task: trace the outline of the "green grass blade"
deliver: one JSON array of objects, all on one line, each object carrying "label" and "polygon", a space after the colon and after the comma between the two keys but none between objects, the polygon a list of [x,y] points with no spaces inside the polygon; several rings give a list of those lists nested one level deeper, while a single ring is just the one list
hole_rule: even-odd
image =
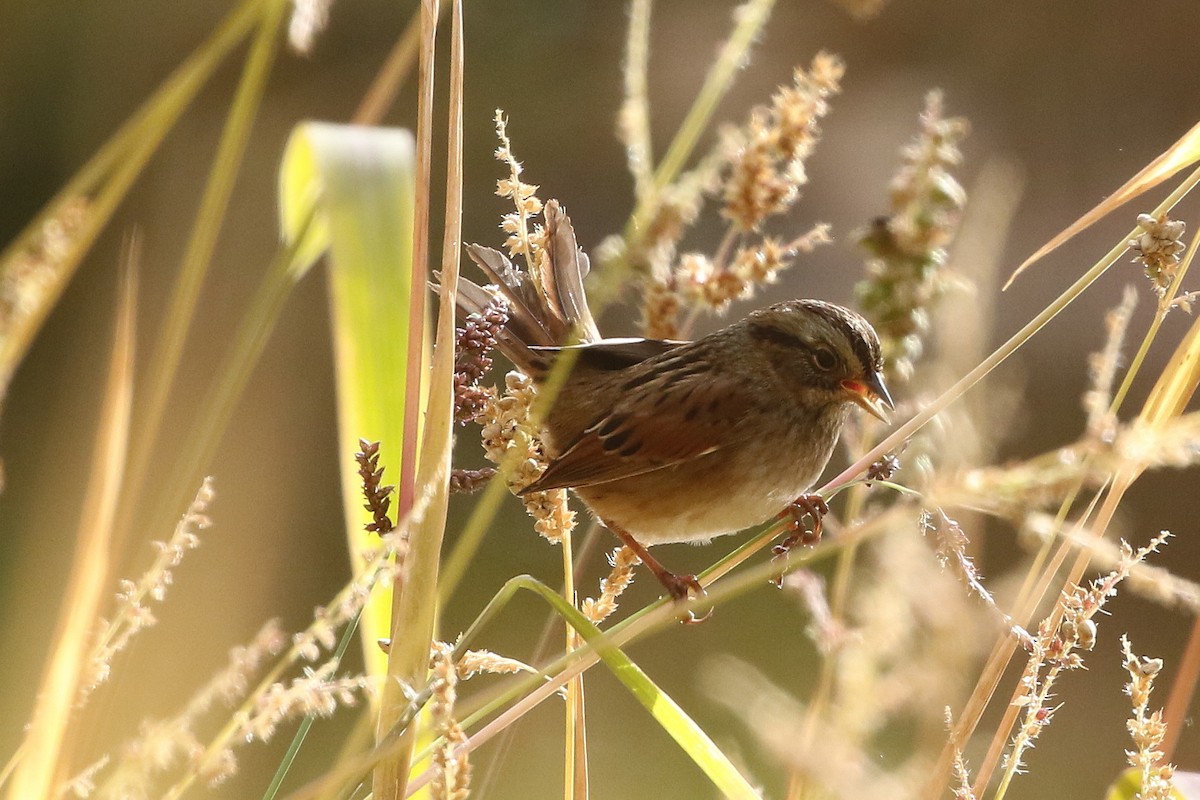
[{"label": "green grass blade", "polygon": [[[371,518],[362,507],[360,481],[353,456],[359,437],[383,442],[380,463],[393,481],[399,476],[408,365],[408,315],[413,279],[412,246],[415,144],[409,131],[306,122],[295,129],[287,145],[281,173],[281,218],[286,237],[296,235],[304,219],[317,212],[297,248],[292,269],[302,273],[328,248],[330,255],[330,285],[339,421],[339,459],[348,543],[356,569],[363,565],[365,552],[377,545],[377,536],[362,529]],[[374,642],[388,636],[389,593],[382,592],[366,606],[362,626],[365,655],[370,675],[385,674],[385,657]]]},{"label": "green grass blade", "polygon": [[465,632],[458,646],[462,648],[472,639],[483,623],[500,609],[516,591],[523,589],[541,596],[585,641],[619,680],[727,798],[760,798],[759,794],[703,730],[687,713],[596,626],[555,591],[529,576],[519,576],[509,580],[485,610],[478,623]]}]

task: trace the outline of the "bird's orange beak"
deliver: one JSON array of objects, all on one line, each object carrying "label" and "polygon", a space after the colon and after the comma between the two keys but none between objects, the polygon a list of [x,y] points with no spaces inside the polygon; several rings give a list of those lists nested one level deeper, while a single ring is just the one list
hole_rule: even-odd
[{"label": "bird's orange beak", "polygon": [[887,412],[894,409],[894,405],[886,386],[881,373],[873,373],[862,380],[852,379],[843,379],[839,385],[849,394],[849,399],[886,424],[890,421]]}]

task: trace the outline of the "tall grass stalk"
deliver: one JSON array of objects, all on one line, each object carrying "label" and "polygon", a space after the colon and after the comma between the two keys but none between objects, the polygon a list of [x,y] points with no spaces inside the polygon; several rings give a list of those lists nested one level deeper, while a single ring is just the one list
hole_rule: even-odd
[{"label": "tall grass stalk", "polygon": [[[415,423],[405,425],[407,435],[401,469],[412,475],[412,484],[402,471],[399,514],[412,513],[416,519],[409,538],[410,550],[403,576],[403,588],[393,593],[391,644],[377,727],[377,741],[389,737],[407,702],[405,690],[414,690],[425,683],[437,607],[437,579],[446,515],[453,424],[454,312],[461,249],[463,52],[461,3],[453,8],[448,163],[441,299],[420,461],[416,462],[415,420],[419,410],[419,381],[410,379],[405,408]],[[410,311],[410,369],[419,362],[425,288],[425,265],[428,261],[434,70],[433,57],[439,10],[437,0],[422,3],[422,42],[419,77],[417,195],[413,240],[414,286]],[[381,762],[373,774],[373,795],[384,800],[405,797],[412,752],[416,746],[418,725],[413,720],[399,734],[399,748],[395,755]],[[417,508],[415,487],[431,494],[420,501],[427,508]]]},{"label": "tall grass stalk", "polygon": [[65,778],[66,754],[71,746],[69,724],[88,661],[86,649],[110,580],[111,549],[118,496],[122,485],[131,418],[137,287],[138,242],[130,239],[123,258],[116,328],[94,451],[76,539],[76,547],[53,640],[52,651],[37,694],[37,700],[22,751],[24,756],[16,766],[6,795],[13,800],[50,797]]},{"label": "tall grass stalk", "polygon": [[129,535],[134,515],[140,504],[141,491],[157,447],[157,437],[183,354],[185,341],[194,320],[198,299],[207,274],[255,120],[278,49],[286,0],[262,0],[257,32],[252,41],[207,179],[182,260],[163,317],[162,327],[155,339],[156,345],[147,367],[146,396],[140,405],[138,431],[130,457],[127,484],[117,531],[122,538]]}]

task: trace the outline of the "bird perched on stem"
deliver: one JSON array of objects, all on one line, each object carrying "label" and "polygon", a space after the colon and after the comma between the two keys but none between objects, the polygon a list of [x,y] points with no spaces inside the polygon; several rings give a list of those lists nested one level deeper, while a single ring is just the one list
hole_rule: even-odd
[{"label": "bird perched on stem", "polygon": [[546,243],[536,277],[522,274],[501,252],[475,244],[467,252],[493,284],[488,288],[462,280],[458,303],[461,313],[479,312],[500,295],[508,304],[509,322],[498,338],[499,347],[517,367],[539,383],[546,381],[558,356],[569,353],[573,361],[543,421],[542,437],[549,463],[541,476],[520,493],[571,488],[597,517],[641,558],[676,600],[704,594],[696,577],[669,572],[647,549],[651,544],[697,542],[757,525],[779,515],[798,527],[804,514],[813,518],[813,538],[819,535],[824,501],[807,493],[826,466],[848,414],[855,404],[883,420],[892,403],[883,379],[879,341],[869,322],[842,306],[815,300],[796,300],[775,304],[695,341],[600,338],[582,287],[589,264],[560,205],[551,200],[545,206]]}]

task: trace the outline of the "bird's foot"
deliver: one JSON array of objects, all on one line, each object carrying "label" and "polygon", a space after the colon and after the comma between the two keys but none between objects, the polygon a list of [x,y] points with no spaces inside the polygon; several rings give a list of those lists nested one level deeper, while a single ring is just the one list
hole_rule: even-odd
[{"label": "bird's foot", "polygon": [[[656,576],[673,599],[678,603],[686,603],[691,600],[706,597],[707,593],[696,577],[690,574],[681,575],[664,570]],[[711,606],[702,616],[697,616],[694,611],[688,610],[681,621],[687,624],[696,624],[706,621],[712,614]]]},{"label": "bird's foot", "polygon": [[[681,575],[674,573],[667,569],[648,551],[647,547],[636,540],[632,534],[620,527],[605,520],[605,525],[628,547],[632,550],[646,567],[651,571],[677,603],[686,603],[691,600],[706,597],[706,591],[694,575],[687,574]],[[712,614],[711,606],[703,616],[698,616],[690,608],[681,620],[686,624],[696,624],[707,620]]]},{"label": "bird's foot", "polygon": [[[823,531],[823,519],[829,512],[828,503],[818,494],[806,494],[798,498],[778,515],[778,519],[786,521],[791,532],[786,538],[772,548],[772,552],[776,561],[783,560],[796,545],[813,546],[819,542]],[[782,585],[782,575],[775,577],[773,582],[777,587]],[[805,526],[802,521],[806,516],[812,521],[811,529]]]}]

